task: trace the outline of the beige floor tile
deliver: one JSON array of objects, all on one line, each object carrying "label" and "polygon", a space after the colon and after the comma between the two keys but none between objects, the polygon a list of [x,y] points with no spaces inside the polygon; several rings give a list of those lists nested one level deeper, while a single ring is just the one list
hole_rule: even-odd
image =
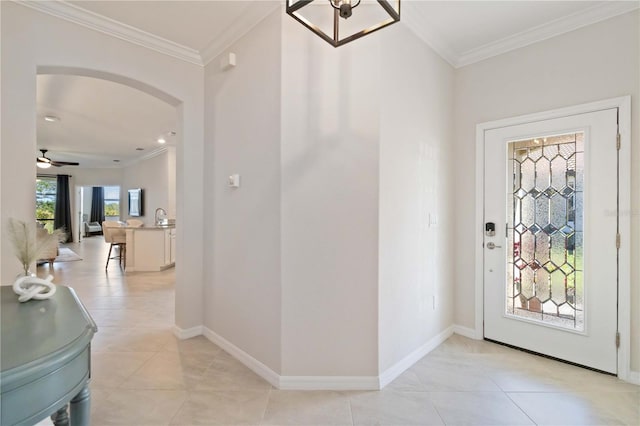
[{"label": "beige floor tile", "polygon": [[186,401],[171,423],[173,425],[189,426],[194,425],[259,425],[267,405],[269,391],[218,391],[216,392],[190,392]]},{"label": "beige floor tile", "polygon": [[73,279],[61,279],[54,275],[54,284],[63,285],[73,288],[80,298],[82,300],[96,296],[102,297],[117,296],[122,296],[122,287],[108,287],[102,286],[88,287],[77,284],[86,280],[91,280],[93,277],[82,278],[76,277]]},{"label": "beige floor tile", "polygon": [[459,335],[453,334],[450,338],[432,352],[434,355],[441,354],[481,353],[504,353],[510,351],[510,349],[502,345],[482,340],[476,340],[467,338]]},{"label": "beige floor tile", "polygon": [[422,384],[422,389],[428,391],[500,391],[500,388],[492,381],[490,377],[484,374],[482,370],[470,367],[451,367],[447,368],[432,366],[416,365],[409,370],[414,372]]},{"label": "beige floor tile", "polygon": [[110,352],[155,352],[163,350],[166,346],[177,340],[169,328],[134,328],[112,327],[102,327],[95,336],[92,343],[92,350],[101,352],[105,351]]},{"label": "beige floor tile", "polygon": [[195,390],[202,391],[241,390],[268,390],[272,386],[262,378],[224,351],[220,351],[214,358],[212,362],[200,381],[196,385]]},{"label": "beige floor tile", "polygon": [[154,313],[135,308],[121,308],[119,309],[97,309],[90,312],[98,327],[127,327],[134,323],[138,327],[171,327],[174,323],[173,313],[163,314]]},{"label": "beige floor tile", "polygon": [[534,424],[529,417],[502,392],[430,392],[431,400],[440,416],[447,425],[530,425]]},{"label": "beige floor tile", "polygon": [[566,387],[576,392],[635,392],[640,390],[639,386],[624,382],[616,377],[576,367],[573,367],[573,371],[559,377],[566,383]]},{"label": "beige floor tile", "polygon": [[385,387],[386,390],[403,391],[423,391],[424,389],[416,373],[412,370],[407,370],[397,378]]},{"label": "beige floor tile", "polygon": [[111,352],[93,352],[92,357],[91,373],[92,375],[91,389],[102,388],[116,388],[120,385],[138,370],[155,355],[153,352],[131,352],[127,353]]},{"label": "beige floor tile", "polygon": [[616,392],[612,393],[605,392],[589,393],[536,393],[524,392],[522,393],[509,393],[508,395],[537,425],[618,425],[622,424],[633,425],[640,425],[640,399],[638,393],[633,392],[625,393]]},{"label": "beige floor tile", "polygon": [[466,354],[462,354],[459,356],[464,356],[472,362],[475,367],[481,369],[488,374],[492,374],[497,372],[510,371],[520,371],[530,365],[535,363],[539,356],[534,355],[521,351],[510,349],[509,352],[505,352],[489,354],[485,353]]},{"label": "beige floor tile", "polygon": [[[127,335],[130,329],[121,327],[106,327],[102,326],[94,336],[91,343],[91,348],[93,353],[107,351],[111,351],[122,352],[122,350],[114,349],[114,345],[116,345],[120,342],[127,339]],[[91,314],[94,312],[89,309],[89,313]]]},{"label": "beige floor tile", "polygon": [[578,393],[578,396],[583,398],[591,403],[595,410],[606,413],[607,415],[612,416],[626,424],[636,426],[640,425],[640,390],[633,392],[599,392]]},{"label": "beige floor tile", "polygon": [[[611,377],[484,341],[478,341],[454,335],[380,392],[304,392],[272,390],[269,384],[228,354],[202,336],[180,342],[173,334],[175,296],[174,291],[175,269],[160,272],[124,274],[115,262],[105,273],[104,264],[108,247],[101,236],[69,246],[85,260],[75,262],[55,263],[53,272],[55,283],[73,286],[100,327],[92,343],[93,360],[92,405],[93,425],[153,426],[173,423],[185,425],[216,424],[324,425],[343,424],[438,424],[438,418],[448,424],[532,424],[520,407],[542,423],[549,421],[556,424],[565,417],[546,414],[562,412],[567,406],[569,412],[583,414],[566,418],[565,425],[580,419],[586,424],[593,423],[640,425],[640,395],[637,387]],[[48,267],[38,267],[38,274],[47,275]],[[41,425],[52,425],[48,419]]]},{"label": "beige floor tile", "polygon": [[95,398],[92,402],[93,408],[91,422],[92,426],[120,425],[129,426],[157,426],[168,425],[171,420],[181,407],[186,399],[187,394],[183,391],[155,390],[120,390],[110,393],[104,398]]},{"label": "beige floor tile", "polygon": [[89,297],[82,299],[83,303],[87,309],[91,310],[110,309],[117,309],[138,306],[144,298],[140,297],[112,296],[99,296],[97,297]]},{"label": "beige floor tile", "polygon": [[444,423],[431,402],[429,394],[424,392],[397,392],[387,390],[379,392],[365,392],[350,396],[353,425],[443,425]]},{"label": "beige floor tile", "polygon": [[491,374],[491,378],[500,388],[503,392],[560,392],[566,390],[566,386],[561,382],[547,376],[518,371],[510,371]]},{"label": "beige floor tile", "polygon": [[221,348],[202,336],[199,336],[188,339],[180,340],[176,338],[169,341],[167,343],[162,349],[166,351],[193,352],[201,352],[213,355],[217,355],[223,352]]},{"label": "beige floor tile", "polygon": [[352,425],[352,420],[348,395],[342,392],[322,391],[284,391],[272,390],[269,396],[269,400],[262,424],[267,425],[293,425],[300,426],[321,425],[325,426],[334,425]]},{"label": "beige floor tile", "polygon": [[206,353],[196,352],[158,352],[147,362],[119,386],[126,389],[193,389],[199,381],[203,379],[203,374],[212,362],[212,356]]}]

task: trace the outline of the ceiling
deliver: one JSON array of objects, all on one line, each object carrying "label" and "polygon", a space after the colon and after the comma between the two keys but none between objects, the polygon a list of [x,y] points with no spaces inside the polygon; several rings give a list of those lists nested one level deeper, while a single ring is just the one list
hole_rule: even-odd
[{"label": "ceiling", "polygon": [[[156,139],[160,134],[175,130],[176,113],[174,108],[146,94],[120,84],[84,77],[44,75],[38,77],[38,147],[50,149],[49,157],[59,161],[79,161],[83,167],[114,167],[113,159],[120,159],[122,165],[148,155],[157,148]],[[454,67],[463,66],[618,15],[639,7],[639,1],[445,1],[403,0],[401,25],[405,25],[428,44]],[[178,58],[201,65],[208,63],[269,14],[281,7],[282,2],[273,0],[191,1],[71,1],[19,2],[21,4],[130,41]],[[47,114],[58,115],[62,120],[52,123],[46,122],[41,118]],[[145,151],[134,151],[139,146]]]},{"label": "ceiling", "polygon": [[258,8],[260,1],[69,1],[73,5],[147,32],[197,51],[202,51],[214,40],[220,37],[250,9]]},{"label": "ceiling", "polygon": [[[131,87],[105,80],[81,76],[57,75],[37,75],[37,149],[48,149],[47,157],[57,161],[78,161],[81,167],[93,168],[122,167],[158,153],[167,146],[175,145],[176,136],[171,136],[170,132],[175,131],[177,114],[174,107],[152,96]],[[50,122],[45,120],[44,116],[54,116],[60,120]],[[162,135],[167,142],[161,146],[156,140]]]}]

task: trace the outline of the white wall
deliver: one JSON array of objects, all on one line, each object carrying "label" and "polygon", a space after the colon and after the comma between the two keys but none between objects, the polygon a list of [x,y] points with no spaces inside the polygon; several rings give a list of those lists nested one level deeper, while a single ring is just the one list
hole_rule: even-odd
[{"label": "white wall", "polygon": [[[453,165],[452,160],[453,140],[453,97],[454,75],[452,67],[403,26],[397,25],[386,29],[381,41],[381,92],[379,233],[379,295],[380,371],[384,372],[453,324],[453,244],[450,237],[453,233]],[[429,215],[438,223],[429,225]]]},{"label": "white wall", "polygon": [[167,214],[169,218],[176,218],[176,188],[177,164],[176,149],[173,145],[167,148],[167,178],[167,189],[168,193],[167,197]]},{"label": "white wall", "polygon": [[[205,294],[205,326],[232,343],[276,372],[280,372],[281,335],[280,244],[280,13],[274,13],[228,50],[237,54],[237,66],[227,71],[220,71],[220,59],[213,60],[205,69],[206,109],[206,163],[214,165],[206,169],[206,182],[205,205],[207,222],[202,230],[205,235],[205,256],[207,260]],[[227,176],[237,173],[241,175],[241,188],[234,189],[227,187]]]},{"label": "white wall", "polygon": [[336,49],[287,16],[283,19],[281,172],[282,176],[282,343],[283,375],[288,376],[378,376],[378,199],[380,96],[380,68],[382,61],[378,33]]},{"label": "white wall", "polygon": [[[206,67],[206,160],[214,163],[205,176],[209,190],[205,196],[205,210],[212,212],[213,227],[206,231],[205,258],[215,259],[205,285],[205,325],[282,376],[375,376],[452,324],[451,243],[446,240],[451,230],[451,180],[447,174],[451,145],[453,70],[400,25],[384,37],[372,36],[335,50],[297,23],[277,11],[228,50],[237,54],[238,66],[228,71],[219,70],[219,58]],[[440,216],[439,228],[422,231],[424,208]],[[239,172],[242,186],[237,190],[226,187],[227,176]],[[424,299],[438,294],[438,310],[424,310]],[[394,208],[409,213],[398,222]],[[426,161],[419,154],[428,147],[432,155]],[[378,308],[385,313],[385,322],[378,318]],[[405,77],[398,83],[397,73],[402,71]],[[396,47],[400,42],[406,47],[402,53]],[[386,276],[378,277],[378,264]],[[414,67],[408,76],[405,67]]]},{"label": "white wall", "polygon": [[120,186],[122,179],[122,169],[118,168],[72,168],[68,167],[64,168],[65,172],[73,176],[73,183],[78,186]]},{"label": "white wall", "polygon": [[155,208],[164,208],[168,214],[170,210],[175,212],[175,204],[171,205],[169,201],[170,188],[169,181],[175,181],[175,175],[171,176],[168,170],[176,168],[170,166],[170,161],[176,159],[166,151],[160,154],[136,163],[122,169],[121,192],[121,220],[125,221],[131,218],[128,213],[128,189],[143,188],[143,216],[135,218],[143,221],[147,225],[153,225],[155,217]]},{"label": "white wall", "polygon": [[[0,156],[1,168],[1,197],[0,224],[4,227],[9,216],[31,221],[35,213],[34,193],[36,172],[33,158],[36,151],[36,73],[45,66],[48,72],[66,67],[85,70],[88,75],[101,76],[130,85],[157,96],[177,107],[181,127],[178,132],[179,145],[177,149],[177,215],[179,230],[177,236],[176,323],[182,328],[202,325],[202,285],[203,171],[204,97],[202,68],[98,32],[35,11],[13,2],[1,2],[1,47],[2,53],[1,76],[2,81],[1,106],[2,120]],[[4,238],[2,242],[1,275],[3,284],[9,284],[19,266]]]},{"label": "white wall", "polygon": [[640,214],[640,171],[637,166],[640,162],[640,121],[638,117],[640,93],[640,33],[639,12],[635,11],[457,70],[455,93],[456,140],[455,157],[455,191],[456,213],[455,217],[456,323],[468,327],[474,328],[474,268],[475,208],[475,127],[478,123],[626,95],[632,95],[632,235],[622,237],[631,239],[632,355],[631,370],[640,371],[640,264],[636,261],[640,253]]}]

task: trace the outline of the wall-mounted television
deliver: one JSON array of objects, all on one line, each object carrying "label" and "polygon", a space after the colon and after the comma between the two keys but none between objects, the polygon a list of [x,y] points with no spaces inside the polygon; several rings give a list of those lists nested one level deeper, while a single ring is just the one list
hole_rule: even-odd
[{"label": "wall-mounted television", "polygon": [[128,189],[128,205],[129,209],[128,214],[133,217],[144,216],[144,204],[143,189],[139,188],[135,189]]}]

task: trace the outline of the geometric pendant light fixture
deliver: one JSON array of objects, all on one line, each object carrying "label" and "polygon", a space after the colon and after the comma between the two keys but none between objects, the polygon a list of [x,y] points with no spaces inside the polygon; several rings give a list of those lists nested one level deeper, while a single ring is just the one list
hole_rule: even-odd
[{"label": "geometric pendant light fixture", "polygon": [[400,17],[400,0],[286,0],[286,13],[308,28],[334,47],[338,47],[399,21]]}]

